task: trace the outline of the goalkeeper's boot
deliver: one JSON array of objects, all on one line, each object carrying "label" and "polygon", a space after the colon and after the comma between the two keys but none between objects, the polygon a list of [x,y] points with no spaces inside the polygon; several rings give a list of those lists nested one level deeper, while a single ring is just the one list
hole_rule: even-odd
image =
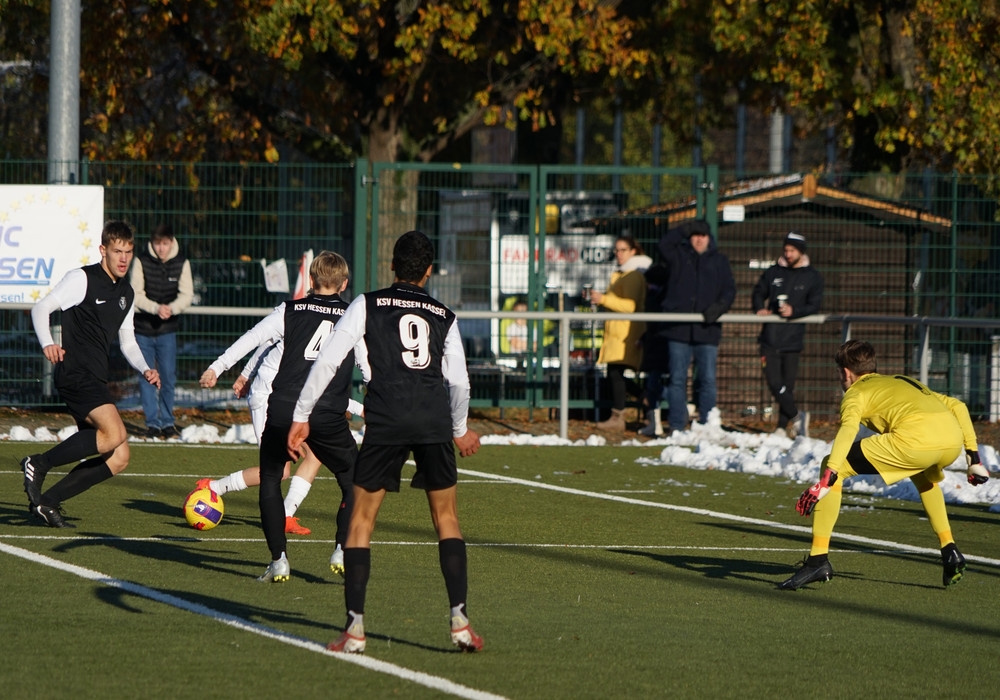
[{"label": "goalkeeper's boot", "polygon": [[300,535],[304,536],[311,534],[311,530],[308,528],[300,524],[298,518],[293,516],[286,516],[285,521],[285,533]]},{"label": "goalkeeper's boot", "polygon": [[330,559],[330,567],[332,571],[342,577],[345,575],[344,553],[340,544],[338,544]]},{"label": "goalkeeper's boot", "polygon": [[280,559],[272,561],[266,570],[264,574],[256,579],[260,582],[287,582],[290,578],[290,565],[284,552]]},{"label": "goalkeeper's boot", "polygon": [[451,624],[451,638],[452,644],[458,647],[460,651],[467,652],[475,652],[483,649],[483,639],[471,627],[467,618],[457,615],[452,617]]},{"label": "goalkeeper's boot", "polygon": [[834,574],[830,561],[825,557],[820,561],[810,555],[803,564],[797,573],[780,584],[779,588],[785,590],[796,590],[810,583],[817,582],[826,582],[833,578]]},{"label": "goalkeeper's boot", "polygon": [[966,569],[966,562],[964,557],[959,551],[954,543],[952,543],[942,548],[941,552],[943,569],[943,585],[947,587],[956,583],[961,579]]}]

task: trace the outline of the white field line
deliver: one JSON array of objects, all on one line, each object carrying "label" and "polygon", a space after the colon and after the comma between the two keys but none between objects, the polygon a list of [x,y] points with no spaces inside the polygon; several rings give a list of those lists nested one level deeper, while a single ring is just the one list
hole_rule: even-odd
[{"label": "white field line", "polygon": [[[776,529],[811,534],[811,528],[736,515],[703,509],[626,497],[613,494],[587,491],[518,478],[464,469],[459,469],[460,474],[543,490],[549,490],[561,493],[628,504],[669,510]],[[909,545],[891,541],[846,534],[838,534],[835,538],[894,551],[901,551],[924,554],[939,555],[939,550]],[[967,560],[1000,567],[1000,560],[968,555],[964,555]]]},{"label": "white field line", "polygon": [[[469,688],[445,679],[359,655],[334,654],[318,643],[294,636],[164,593],[5,544],[0,540],[0,551],[77,575],[102,584],[123,589],[138,595],[204,616],[227,625],[268,638],[319,653],[460,697],[479,699],[503,698],[497,695]],[[483,480],[632,505],[657,508],[771,528],[809,534],[810,528],[697,508],[632,498],[606,493],[594,492],[471,470],[459,469],[460,474]],[[590,545],[497,543],[480,545],[469,543],[470,547],[552,548],[573,549],[620,549],[723,551],[798,551],[783,548],[704,547],[669,545]],[[935,555],[937,550],[884,540],[845,534],[837,538],[875,547],[874,551],[905,552]],[[241,542],[262,541],[262,538],[108,538],[90,538],[134,541],[186,541]],[[435,542],[384,541],[372,543],[393,546],[436,546]],[[1000,560],[966,554],[966,560],[1000,567]],[[0,539],[75,539],[71,537],[49,536],[19,536],[1,535]],[[333,544],[332,540],[296,539],[296,543]],[[133,474],[137,476],[178,476],[168,475]]]},{"label": "white field line", "polygon": [[[782,530],[810,534],[812,528],[730,514],[704,509],[627,497],[610,493],[592,492],[535,481],[459,468],[458,473],[474,479],[460,481],[464,483],[493,483],[520,486],[634,505],[664,509]],[[755,549],[698,547],[686,547],[666,545],[588,545],[499,543],[486,545],[467,543],[468,546],[582,548],[607,549],[623,548],[644,549],[701,549],[708,551],[797,551],[801,548],[783,549]],[[903,552],[933,555],[939,555],[939,550],[925,547],[918,547],[892,541],[838,533],[835,538],[873,547],[874,551]],[[202,478],[199,475],[155,474],[131,472],[123,472],[120,476],[144,476],[154,478]],[[1000,568],[1000,560],[963,553],[967,560]],[[20,538],[42,539],[46,538],[66,540],[75,538],[71,536],[0,536],[5,539]],[[394,545],[437,545],[433,542],[376,542],[372,544]],[[213,541],[230,541],[237,542],[260,541],[255,538],[235,539],[213,539]],[[330,543],[322,540],[296,538],[295,542]],[[175,538],[182,541],[196,541],[200,538]],[[19,469],[8,473],[20,473]],[[169,538],[151,538],[165,540]]]},{"label": "white field line", "polygon": [[199,604],[134,583],[114,578],[102,573],[64,562],[0,542],[0,551],[107,586],[120,589],[142,597],[202,616],[243,631],[360,666],[370,670],[389,675],[455,696],[475,700],[504,700],[502,696],[466,687],[444,678],[409,669],[366,656],[331,652],[322,644],[288,634]]}]

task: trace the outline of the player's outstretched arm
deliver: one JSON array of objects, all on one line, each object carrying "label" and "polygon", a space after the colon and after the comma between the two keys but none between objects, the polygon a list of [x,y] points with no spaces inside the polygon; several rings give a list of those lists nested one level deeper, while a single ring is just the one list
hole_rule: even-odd
[{"label": "player's outstretched arm", "polygon": [[461,457],[465,457],[470,456],[476,453],[480,447],[480,442],[479,435],[474,431],[469,428],[462,436],[453,438]]}]

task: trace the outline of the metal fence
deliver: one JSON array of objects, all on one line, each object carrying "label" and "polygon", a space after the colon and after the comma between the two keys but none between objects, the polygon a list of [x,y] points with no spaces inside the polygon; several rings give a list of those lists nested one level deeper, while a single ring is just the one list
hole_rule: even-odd
[{"label": "metal fence", "polygon": [[[923,367],[932,386],[967,400],[975,416],[989,416],[994,336],[1000,334],[1000,247],[994,179],[942,175],[764,175],[740,180],[715,168],[539,167],[463,164],[369,163],[362,160],[348,165],[284,164],[86,163],[80,168],[82,183],[105,186],[105,217],[129,219],[142,237],[160,223],[171,223],[194,271],[198,307],[232,307],[234,315],[192,313],[184,319],[179,356],[180,403],[212,401],[194,387],[202,370],[266,310],[286,297],[265,290],[261,260],[287,259],[293,268],[304,250],[337,249],[352,263],[352,293],[375,288],[388,282],[388,256],[397,234],[416,227],[430,234],[439,248],[431,292],[459,311],[473,378],[474,405],[547,409],[559,406],[558,357],[564,347],[571,367],[568,410],[590,415],[603,403],[603,371],[591,362],[602,333],[579,294],[584,283],[603,290],[612,268],[614,236],[632,234],[655,259],[658,238],[671,226],[697,216],[708,220],[732,266],[739,290],[731,314],[750,314],[750,291],[761,273],[778,258],[785,233],[794,229],[807,237],[811,262],[825,277],[824,314],[892,317],[906,322],[856,321],[851,333],[877,343],[883,369],[918,375]],[[758,322],[725,323],[719,363],[719,405],[725,417],[767,416],[772,405],[759,368]],[[59,404],[45,381],[43,365],[26,311],[0,306],[0,402],[14,406]],[[840,399],[830,360],[844,334],[839,321],[809,327],[796,391],[802,405],[818,416],[833,416]],[[574,311],[564,336],[556,319],[530,321],[534,349],[527,356],[510,351],[504,341],[504,315],[521,301],[529,311]],[[0,163],[0,184],[46,184],[46,161]],[[123,404],[134,401],[135,381],[121,358],[115,358],[115,378]],[[912,318],[956,319],[956,323],[929,325],[925,336]]]}]

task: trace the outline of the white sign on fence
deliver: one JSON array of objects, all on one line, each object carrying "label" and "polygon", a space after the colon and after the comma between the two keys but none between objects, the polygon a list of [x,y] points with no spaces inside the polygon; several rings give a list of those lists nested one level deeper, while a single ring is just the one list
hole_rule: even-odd
[{"label": "white sign on fence", "polygon": [[[605,290],[617,263],[614,255],[615,237],[610,235],[578,234],[563,234],[546,237],[545,265],[546,277],[545,284],[550,288],[556,288],[569,295],[578,295],[584,284],[589,284],[599,291]],[[529,241],[527,236],[509,235],[500,237],[500,292],[505,295],[526,293],[528,289],[529,257]]]},{"label": "white sign on fence", "polygon": [[0,187],[0,303],[32,303],[43,297],[69,270],[100,261],[101,234],[104,223],[103,186],[7,185]]}]

